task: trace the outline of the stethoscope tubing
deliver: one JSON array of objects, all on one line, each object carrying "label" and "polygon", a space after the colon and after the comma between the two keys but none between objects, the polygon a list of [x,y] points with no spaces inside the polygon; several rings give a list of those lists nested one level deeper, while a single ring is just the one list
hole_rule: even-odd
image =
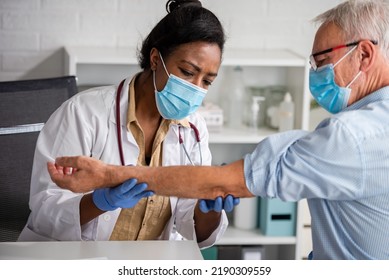
[{"label": "stethoscope tubing", "polygon": [[[191,128],[193,129],[197,144],[199,148],[200,161],[200,165],[202,165],[202,153],[200,143],[199,133],[196,127],[190,121],[189,123]],[[188,152],[184,144],[184,142],[181,133],[181,129],[182,125],[179,125],[178,130],[179,144],[182,146],[185,153],[189,161],[193,166],[195,165],[193,161],[192,161]]]},{"label": "stethoscope tubing", "polygon": [[121,138],[121,130],[120,111],[120,100],[122,88],[125,80],[122,80],[118,87],[116,97],[116,120],[117,134],[118,146],[120,158],[122,166],[124,166],[125,165],[124,156]]}]

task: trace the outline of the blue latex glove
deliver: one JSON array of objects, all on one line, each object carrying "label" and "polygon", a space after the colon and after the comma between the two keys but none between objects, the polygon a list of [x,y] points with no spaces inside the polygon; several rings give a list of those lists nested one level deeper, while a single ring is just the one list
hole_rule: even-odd
[{"label": "blue latex glove", "polygon": [[92,197],[93,201],[98,208],[103,211],[112,211],[118,208],[131,208],[135,206],[141,198],[150,196],[155,193],[151,191],[144,191],[147,187],[147,183],[143,183],[137,184],[137,179],[131,179],[126,181],[120,185],[116,187],[108,188],[104,188],[98,189],[93,192]]},{"label": "blue latex glove", "polygon": [[207,213],[210,211],[220,212],[224,209],[227,212],[231,212],[234,208],[235,206],[239,204],[240,200],[239,198],[236,198],[231,195],[227,195],[227,196],[223,201],[222,197],[218,197],[214,200],[205,200],[203,199],[199,200],[199,208],[203,213]]}]

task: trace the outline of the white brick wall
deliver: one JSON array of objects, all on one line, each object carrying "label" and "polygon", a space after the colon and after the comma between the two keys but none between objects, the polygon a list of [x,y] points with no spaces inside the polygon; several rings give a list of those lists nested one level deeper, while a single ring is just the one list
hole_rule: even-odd
[{"label": "white brick wall", "polygon": [[[166,0],[0,0],[0,81],[20,79],[50,77],[63,75],[63,46],[67,45],[76,46],[137,46],[161,17],[165,15],[165,6]],[[211,10],[219,17],[225,28],[228,36],[227,48],[289,48],[303,55],[309,54],[314,34],[315,28],[310,21],[314,16],[343,1],[340,0],[250,0],[238,1],[232,0],[203,0],[203,5]]]}]

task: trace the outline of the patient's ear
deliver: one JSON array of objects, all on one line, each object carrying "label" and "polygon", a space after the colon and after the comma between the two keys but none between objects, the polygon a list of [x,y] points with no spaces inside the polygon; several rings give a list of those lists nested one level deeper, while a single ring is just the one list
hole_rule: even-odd
[{"label": "patient's ear", "polygon": [[368,40],[364,40],[359,43],[358,47],[360,63],[361,63],[360,69],[362,72],[366,72],[370,70],[376,60],[377,52],[377,46],[372,43],[372,42]]}]

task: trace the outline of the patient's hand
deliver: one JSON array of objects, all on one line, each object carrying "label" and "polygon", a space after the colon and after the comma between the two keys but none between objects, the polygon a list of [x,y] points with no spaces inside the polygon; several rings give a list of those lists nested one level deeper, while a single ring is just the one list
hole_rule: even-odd
[{"label": "patient's hand", "polygon": [[52,181],[62,188],[68,189],[74,192],[82,193],[91,191],[97,188],[116,185],[121,182],[115,182],[112,178],[110,166],[99,160],[90,157],[82,156],[76,156],[74,157],[61,157],[56,159],[56,163],[48,162],[47,167]]}]

